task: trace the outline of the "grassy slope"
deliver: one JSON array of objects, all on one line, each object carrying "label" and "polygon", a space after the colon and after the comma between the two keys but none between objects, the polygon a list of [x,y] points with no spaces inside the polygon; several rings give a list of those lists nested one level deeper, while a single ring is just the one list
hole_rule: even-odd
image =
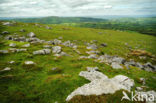
[{"label": "grassy slope", "polygon": [[[73,90],[82,85],[89,82],[83,78],[78,76],[79,72],[85,69],[86,66],[98,66],[102,72],[110,77],[114,77],[115,75],[122,74],[130,77],[135,80],[136,86],[142,85],[138,82],[138,78],[143,77],[147,79],[146,85],[149,86],[149,90],[156,90],[156,80],[151,77],[156,76],[155,73],[151,73],[134,68],[130,70],[122,69],[124,70],[114,70],[109,65],[97,63],[92,60],[78,60],[79,55],[72,50],[71,48],[63,47],[63,51],[67,52],[69,54],[73,55],[73,57],[65,57],[57,58],[52,55],[44,55],[32,56],[32,51],[42,49],[42,45],[32,45],[28,49],[28,51],[24,53],[16,53],[4,55],[0,55],[0,70],[7,66],[11,67],[13,70],[6,73],[0,74],[0,97],[1,103],[10,103],[8,102],[17,103],[54,103],[56,100],[59,103],[64,103],[66,98]],[[156,55],[156,48],[153,47],[156,45],[156,37],[141,34],[133,32],[124,32],[109,30],[92,29],[86,28],[66,27],[59,25],[48,25],[54,28],[52,30],[48,30],[43,27],[39,28],[31,24],[26,25],[26,24],[21,23],[14,27],[7,27],[3,28],[3,31],[6,30],[12,34],[16,32],[17,34],[26,36],[26,34],[32,31],[36,34],[38,38],[47,40],[51,40],[57,38],[61,36],[63,37],[63,41],[68,40],[78,40],[77,44],[79,45],[79,50],[85,55],[84,51],[86,51],[85,47],[83,43],[85,41],[89,42],[91,40],[98,40],[98,45],[103,42],[108,44],[108,47],[104,48],[98,48],[105,53],[113,55],[118,55],[127,58],[126,55],[130,52],[127,46],[124,45],[127,43],[133,48],[137,47],[140,49],[144,49],[153,54]],[[39,65],[32,69],[41,68],[40,70],[31,70],[23,66],[23,62],[27,60],[31,60],[37,63]],[[111,96],[108,96],[105,102],[110,103],[119,102],[121,98],[121,91],[119,97],[115,95]],[[0,49],[7,49],[9,43],[14,41],[8,41],[0,40]],[[58,67],[62,69],[62,72],[52,74],[48,71],[53,67]],[[2,77],[7,75],[13,75],[12,79],[7,78],[3,79]],[[16,64],[12,65],[6,63],[12,60],[16,61]],[[18,31],[23,28],[28,32],[22,33]],[[23,43],[16,42],[19,48]],[[139,61],[138,57],[133,58],[137,61]],[[64,30],[61,28],[68,28],[68,30]],[[73,101],[78,103],[77,99],[73,100]],[[90,103],[94,103],[90,98]],[[102,35],[99,35],[99,32],[102,32]],[[80,99],[79,103],[81,102],[84,103]],[[141,62],[146,62],[145,60]],[[98,96],[97,99],[98,102]]]}]

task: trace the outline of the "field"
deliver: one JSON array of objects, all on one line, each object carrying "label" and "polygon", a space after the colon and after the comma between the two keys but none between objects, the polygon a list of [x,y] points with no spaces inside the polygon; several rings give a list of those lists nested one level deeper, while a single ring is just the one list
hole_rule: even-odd
[{"label": "field", "polygon": [[[154,36],[142,34],[136,32],[115,30],[100,29],[86,28],[67,26],[56,24],[39,24],[41,27],[37,26],[33,23],[18,23],[14,26],[0,26],[0,32],[4,31],[8,31],[11,33],[4,35],[14,35],[27,36],[28,33],[33,32],[35,33],[37,38],[48,41],[49,40],[57,39],[62,36],[62,41],[70,40],[78,45],[78,50],[82,53],[80,54],[76,53],[72,48],[60,45],[63,51],[72,56],[68,56],[56,57],[52,54],[44,55],[33,55],[32,52],[38,50],[43,49],[43,44],[31,44],[31,46],[27,48],[29,51],[17,53],[0,54],[0,71],[6,67],[13,68],[8,72],[0,72],[0,102],[3,103],[66,103],[66,99],[69,94],[74,90],[79,87],[89,82],[89,81],[79,76],[80,71],[85,71],[87,66],[99,67],[99,70],[110,78],[120,74],[127,76],[135,81],[135,87],[143,85],[139,81],[140,77],[146,78],[146,86],[148,86],[147,90],[156,90],[156,76],[155,72],[149,72],[133,67],[129,70],[125,68],[123,69],[114,69],[109,65],[102,63],[95,62],[94,59],[88,59],[80,60],[79,56],[87,55],[86,52],[86,47],[85,43],[91,42],[93,40],[97,40],[96,45],[100,46],[101,43],[106,43],[108,47],[99,47],[100,54],[108,54],[114,56],[119,56],[124,58],[127,60],[134,59],[134,61],[142,63],[151,62],[152,64],[156,64],[156,47],[155,49],[156,41],[156,37]],[[119,91],[114,94],[97,96],[91,96],[96,99],[92,100],[90,96],[85,97],[83,96],[76,96],[69,102],[74,103],[116,103],[120,101],[123,93]],[[29,42],[22,42],[7,40],[4,39],[3,35],[0,39],[0,50],[5,50],[9,48],[10,43],[17,43],[17,48],[21,48],[21,46]],[[129,56],[132,50],[143,50],[151,54],[155,58],[148,57],[143,60],[136,56]],[[37,65],[30,67],[24,65],[24,61],[34,61]],[[52,70],[50,69],[56,67],[60,69],[55,72],[50,71]],[[8,61],[15,61],[15,64],[9,64]],[[46,29],[45,26],[53,27],[51,29]],[[25,29],[27,32],[20,32],[21,29]],[[123,103],[129,103],[129,101],[123,101]]]}]

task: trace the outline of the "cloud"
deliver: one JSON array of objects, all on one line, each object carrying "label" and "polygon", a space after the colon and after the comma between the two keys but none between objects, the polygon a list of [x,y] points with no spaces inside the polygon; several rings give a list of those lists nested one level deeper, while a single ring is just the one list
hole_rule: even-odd
[{"label": "cloud", "polygon": [[155,14],[154,10],[156,10],[155,4],[156,6],[156,1],[154,0],[34,0],[0,0],[0,16],[83,16],[94,15],[92,16],[99,15],[137,15],[139,14],[140,15]]}]

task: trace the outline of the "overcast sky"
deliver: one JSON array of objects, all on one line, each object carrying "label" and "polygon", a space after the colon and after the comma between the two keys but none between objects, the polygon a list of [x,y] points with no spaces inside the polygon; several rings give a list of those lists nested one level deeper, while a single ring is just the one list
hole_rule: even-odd
[{"label": "overcast sky", "polygon": [[3,17],[16,17],[25,16],[29,17],[34,16],[89,16],[116,15],[156,15],[156,0],[0,0],[0,16]]}]

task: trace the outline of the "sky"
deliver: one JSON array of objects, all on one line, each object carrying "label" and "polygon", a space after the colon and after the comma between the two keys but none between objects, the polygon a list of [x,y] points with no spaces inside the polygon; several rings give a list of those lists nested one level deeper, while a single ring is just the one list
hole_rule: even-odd
[{"label": "sky", "polygon": [[28,17],[47,16],[94,16],[113,15],[156,15],[156,0],[0,0],[0,17]]}]

